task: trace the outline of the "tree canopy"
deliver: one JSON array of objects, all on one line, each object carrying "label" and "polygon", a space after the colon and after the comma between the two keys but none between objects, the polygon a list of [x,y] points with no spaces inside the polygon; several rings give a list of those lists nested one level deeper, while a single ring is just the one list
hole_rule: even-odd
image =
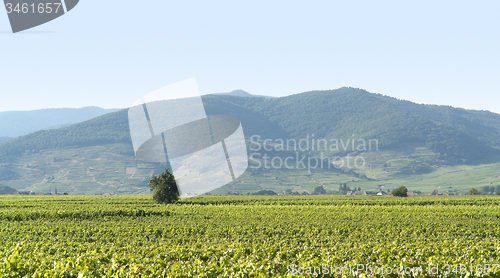
[{"label": "tree canopy", "polygon": [[393,190],[392,193],[393,196],[400,197],[405,197],[409,196],[407,195],[408,189],[404,186],[402,186],[398,188]]},{"label": "tree canopy", "polygon": [[467,194],[468,195],[481,195],[481,192],[475,188],[473,188],[469,190]]},{"label": "tree canopy", "polygon": [[174,203],[178,201],[180,197],[180,193],[174,176],[168,168],[157,176],[153,175],[149,183],[150,190],[153,191],[153,199],[155,203],[166,204],[170,203]]}]

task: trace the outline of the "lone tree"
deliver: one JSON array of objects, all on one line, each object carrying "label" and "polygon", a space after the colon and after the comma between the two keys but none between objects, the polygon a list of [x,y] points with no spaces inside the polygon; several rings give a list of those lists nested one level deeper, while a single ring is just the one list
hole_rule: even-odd
[{"label": "lone tree", "polygon": [[404,186],[402,186],[398,188],[393,190],[392,193],[393,196],[402,197],[407,197],[408,195],[407,196],[408,189]]},{"label": "lone tree", "polygon": [[177,202],[180,194],[173,174],[170,171],[170,169],[165,169],[165,171],[161,173],[157,176],[153,175],[149,183],[150,190],[153,191],[153,200],[157,203],[161,203],[165,204]]}]

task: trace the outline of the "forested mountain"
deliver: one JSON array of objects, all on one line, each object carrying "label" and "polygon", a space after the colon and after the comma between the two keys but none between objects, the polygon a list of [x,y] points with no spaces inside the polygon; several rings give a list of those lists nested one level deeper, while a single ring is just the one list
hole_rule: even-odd
[{"label": "forested mountain", "polygon": [[418,104],[409,101],[401,100],[386,96],[374,95],[382,100],[390,104],[407,112],[447,125],[472,136],[500,150],[500,115],[498,114],[487,111],[469,110],[461,108],[456,108],[449,106],[438,105]]},{"label": "forested mountain", "polygon": [[[328,180],[332,174],[344,182],[365,179],[369,186],[375,186],[385,179],[398,179],[400,174],[415,175],[431,172],[444,165],[475,165],[494,162],[498,162],[497,135],[500,125],[500,115],[483,111],[474,111],[442,106],[416,104],[352,88],[341,88],[336,90],[308,92],[279,98],[249,97],[234,95],[215,94],[201,96],[208,115],[233,115],[241,120],[247,143],[252,135],[259,135],[261,142],[266,139],[332,139],[351,140],[361,138],[365,140],[377,139],[380,154],[367,156],[369,168],[357,173],[351,170],[324,173],[322,177]],[[57,129],[41,130],[0,144],[0,182],[13,187],[27,188],[31,184],[35,184],[34,190],[49,184],[71,185],[75,192],[87,192],[88,188],[101,188],[101,193],[111,189],[131,193],[147,189],[140,187],[134,190],[136,184],[144,184],[150,174],[164,166],[159,165],[141,164],[135,160],[129,132],[127,108],[76,124]],[[264,188],[261,182],[269,179],[265,169],[261,169],[262,178],[254,178],[255,171],[249,169],[249,175],[242,184],[247,188],[253,182],[261,184],[255,190]],[[275,180],[278,187],[294,181],[302,180],[306,186],[317,186],[317,182],[310,183],[310,178],[297,178],[283,173],[283,180]],[[483,172],[493,181],[497,166],[493,164]],[[325,150],[324,155],[345,155],[351,151],[347,150]],[[399,152],[408,145],[421,149],[407,151],[403,154]],[[304,155],[319,156],[318,150],[306,150]],[[388,171],[396,171],[394,175],[387,178]],[[390,156],[398,161],[391,162]]]},{"label": "forested mountain", "polygon": [[[341,88],[337,90],[323,91],[315,91],[278,98],[254,98],[220,95],[206,95],[202,97],[207,114],[212,115],[232,115],[238,117],[241,121],[247,138],[253,135],[258,135],[262,138],[301,139],[308,135],[317,139],[324,138],[348,139],[352,138],[377,139],[380,148],[389,149],[398,147],[401,143],[420,143],[425,144],[445,161],[451,163],[468,163],[477,161],[496,153],[493,135],[500,124],[500,115],[487,112],[470,111],[440,106],[424,106],[371,94],[363,90],[351,88]],[[7,163],[16,156],[26,152],[35,152],[46,149],[69,147],[83,147],[113,143],[131,143],[128,127],[127,110],[125,109],[98,117],[84,122],[59,129],[43,130],[23,136],[0,145],[0,162]],[[479,120],[484,125],[478,125]]]},{"label": "forested mountain", "polygon": [[0,112],[0,137],[8,136],[9,137],[15,137],[31,133],[40,130],[54,128],[77,123],[105,114],[119,110],[117,109],[105,109],[97,107],[84,107],[82,108],[62,108],[44,109],[29,111],[12,111]]},{"label": "forested mountain", "polygon": [[316,91],[258,102],[246,102],[245,106],[269,118],[270,121],[279,125],[293,138],[303,138],[307,133],[313,134],[318,138],[352,138],[352,133],[357,138],[375,138],[380,142],[380,146],[387,149],[397,147],[403,143],[424,143],[433,151],[440,154],[443,159],[452,163],[463,163],[476,161],[497,152],[484,141],[478,140],[479,135],[472,130],[461,131],[443,122],[433,121],[390,104],[382,100],[377,96],[358,89],[348,88],[342,88],[334,91]]}]

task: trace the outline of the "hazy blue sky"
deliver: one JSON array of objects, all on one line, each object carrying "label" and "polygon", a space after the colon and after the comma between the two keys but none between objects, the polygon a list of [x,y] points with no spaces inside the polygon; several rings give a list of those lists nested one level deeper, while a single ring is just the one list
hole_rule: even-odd
[{"label": "hazy blue sky", "polygon": [[280,96],[318,89],[334,89],[344,86],[358,87],[373,92],[422,103],[441,104],[500,112],[500,15],[500,1],[226,1],[115,1],[81,0],[78,6],[61,18],[22,33],[11,34],[6,12],[0,11],[0,111],[33,109],[53,107],[78,107],[94,105],[104,107],[127,107],[140,97],[160,87],[195,76],[202,94],[242,89],[254,94]]}]

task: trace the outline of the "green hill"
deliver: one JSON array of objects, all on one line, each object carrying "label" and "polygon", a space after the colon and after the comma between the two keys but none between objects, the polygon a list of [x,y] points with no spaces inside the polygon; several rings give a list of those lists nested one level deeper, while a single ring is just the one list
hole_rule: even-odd
[{"label": "green hill", "polygon": [[413,103],[409,101],[399,100],[386,96],[376,95],[382,100],[400,109],[427,119],[447,125],[467,134],[485,143],[498,149],[500,149],[500,115],[498,114],[487,111],[468,110],[461,108],[456,108],[449,106],[444,106],[420,104]]},{"label": "green hill", "polygon": [[[121,110],[116,112],[106,114],[84,122],[58,129],[42,130],[23,136],[17,138],[4,143],[0,144],[0,163],[7,163],[11,162],[21,155],[27,153],[34,153],[49,149],[54,149],[72,147],[81,147],[101,145],[113,143],[125,143],[132,144],[128,130],[127,110]],[[131,148],[129,155],[134,155]]]},{"label": "green hill", "polygon": [[479,136],[468,129],[469,134],[440,122],[427,119],[394,106],[363,90],[348,88],[342,88],[337,90],[311,92],[280,98],[249,102],[245,106],[267,117],[272,122],[280,126],[293,138],[299,139],[309,134],[314,134],[316,138],[341,138],[347,140],[354,134],[356,138],[373,138],[378,140],[381,148],[392,149],[408,143],[422,143],[441,156],[439,158],[449,163],[471,163],[480,161],[496,152],[487,142],[482,142],[475,137]]},{"label": "green hill", "polygon": [[[451,186],[451,188],[466,188],[470,182],[475,186],[495,183],[489,178],[498,166],[498,147],[496,133],[500,124],[500,115],[483,111],[475,111],[439,106],[420,105],[352,88],[341,88],[336,90],[308,92],[279,98],[249,97],[216,94],[202,96],[207,115],[233,115],[241,120],[249,150],[252,145],[250,138],[258,134],[261,143],[268,138],[271,146],[276,146],[279,139],[302,139],[330,141],[334,139],[342,142],[340,149],[311,149],[301,151],[294,149],[283,152],[269,151],[269,155],[286,157],[299,151],[301,156],[344,156],[363,157],[368,165],[363,169],[316,169],[309,171],[302,169],[250,169],[238,180],[217,191],[222,193],[267,190],[283,192],[291,186],[297,189],[310,191],[321,184],[333,191],[341,182],[355,183],[376,191],[385,185],[395,186],[402,181],[426,188],[438,186],[432,180],[445,184],[446,180],[440,180],[433,173],[453,179],[453,175],[482,167],[481,177],[469,173],[467,181]],[[133,193],[148,192],[147,181],[151,174],[161,170],[164,165],[136,162],[133,152],[128,128],[127,109],[103,115],[84,122],[61,128],[35,132],[0,144],[0,183],[19,189],[47,192],[51,188],[58,186],[58,192],[83,193]],[[342,144],[354,140],[376,140],[379,148],[376,152],[354,150]],[[473,179],[482,180],[477,185]]]},{"label": "green hill", "polygon": [[2,185],[0,183],[0,194],[11,194],[15,192],[17,191],[15,189],[8,186]]}]

